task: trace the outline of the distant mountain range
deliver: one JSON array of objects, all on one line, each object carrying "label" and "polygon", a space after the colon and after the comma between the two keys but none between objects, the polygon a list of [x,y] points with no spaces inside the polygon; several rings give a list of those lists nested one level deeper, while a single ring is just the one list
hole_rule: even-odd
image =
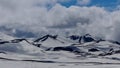
[{"label": "distant mountain range", "polygon": [[[82,36],[75,35],[67,36],[69,37],[64,37],[56,35],[46,35],[37,39],[33,40],[28,39],[24,38],[25,39],[21,38],[23,39],[20,38],[18,39],[7,35],[1,34],[0,41],[0,53],[15,52],[19,52],[19,53],[27,51],[28,53],[31,49],[31,51],[42,49],[40,50],[49,51],[66,51],[77,54],[83,56],[83,55],[86,56],[92,55],[99,56],[104,56],[108,55],[119,54],[120,52],[120,43],[116,41],[108,40],[101,39],[97,39],[93,37],[89,34],[86,34]],[[29,49],[27,48],[32,47]]]}]

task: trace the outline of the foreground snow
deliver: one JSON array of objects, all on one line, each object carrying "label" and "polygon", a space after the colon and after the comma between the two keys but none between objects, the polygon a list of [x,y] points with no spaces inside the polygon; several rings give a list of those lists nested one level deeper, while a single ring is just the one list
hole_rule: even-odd
[{"label": "foreground snow", "polygon": [[30,62],[16,61],[10,61],[0,60],[0,67],[3,68],[119,68],[120,66],[119,64],[103,64],[101,65],[97,64],[99,65],[95,64],[87,64],[73,63],[67,63],[69,64],[65,63],[46,63],[34,62]]}]

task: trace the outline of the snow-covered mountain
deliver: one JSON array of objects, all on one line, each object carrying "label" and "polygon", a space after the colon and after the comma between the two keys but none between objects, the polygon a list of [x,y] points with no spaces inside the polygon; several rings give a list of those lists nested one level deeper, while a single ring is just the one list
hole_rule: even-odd
[{"label": "snow-covered mountain", "polygon": [[1,33],[0,34],[0,64],[2,60],[11,61],[18,61],[22,62],[23,61],[28,62],[32,62],[49,63],[63,63],[67,64],[69,63],[73,64],[77,63],[80,64],[120,64],[120,43],[116,41],[111,40],[97,39],[89,34],[83,35],[85,36],[80,36],[74,35],[66,37],[57,35],[46,35],[41,37],[37,39],[32,39],[32,40],[28,38],[18,38],[14,37]]}]

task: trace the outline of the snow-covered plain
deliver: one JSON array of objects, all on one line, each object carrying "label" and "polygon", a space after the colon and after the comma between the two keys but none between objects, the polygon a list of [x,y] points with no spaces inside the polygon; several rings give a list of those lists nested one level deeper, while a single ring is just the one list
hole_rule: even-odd
[{"label": "snow-covered plain", "polygon": [[90,37],[85,36],[77,37],[76,36],[70,37],[62,37],[58,36],[46,35],[38,39],[32,39],[34,40],[28,39],[18,39],[14,37],[7,35],[1,33],[0,36],[0,68],[119,68],[120,64],[120,46],[119,42],[115,41],[105,40],[97,40],[90,36]]}]

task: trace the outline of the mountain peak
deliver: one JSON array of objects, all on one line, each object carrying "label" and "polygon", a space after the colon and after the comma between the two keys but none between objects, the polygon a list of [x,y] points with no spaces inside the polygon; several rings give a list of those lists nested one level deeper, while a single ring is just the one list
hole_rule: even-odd
[{"label": "mountain peak", "polygon": [[48,39],[49,38],[56,39],[58,35],[50,35],[48,34],[35,40],[34,42],[37,42],[41,41],[42,42]]},{"label": "mountain peak", "polygon": [[83,43],[95,41],[95,38],[91,37],[93,36],[89,34],[86,34],[82,36],[76,35],[72,35],[66,38],[70,38],[72,40],[76,40],[80,43]]}]

